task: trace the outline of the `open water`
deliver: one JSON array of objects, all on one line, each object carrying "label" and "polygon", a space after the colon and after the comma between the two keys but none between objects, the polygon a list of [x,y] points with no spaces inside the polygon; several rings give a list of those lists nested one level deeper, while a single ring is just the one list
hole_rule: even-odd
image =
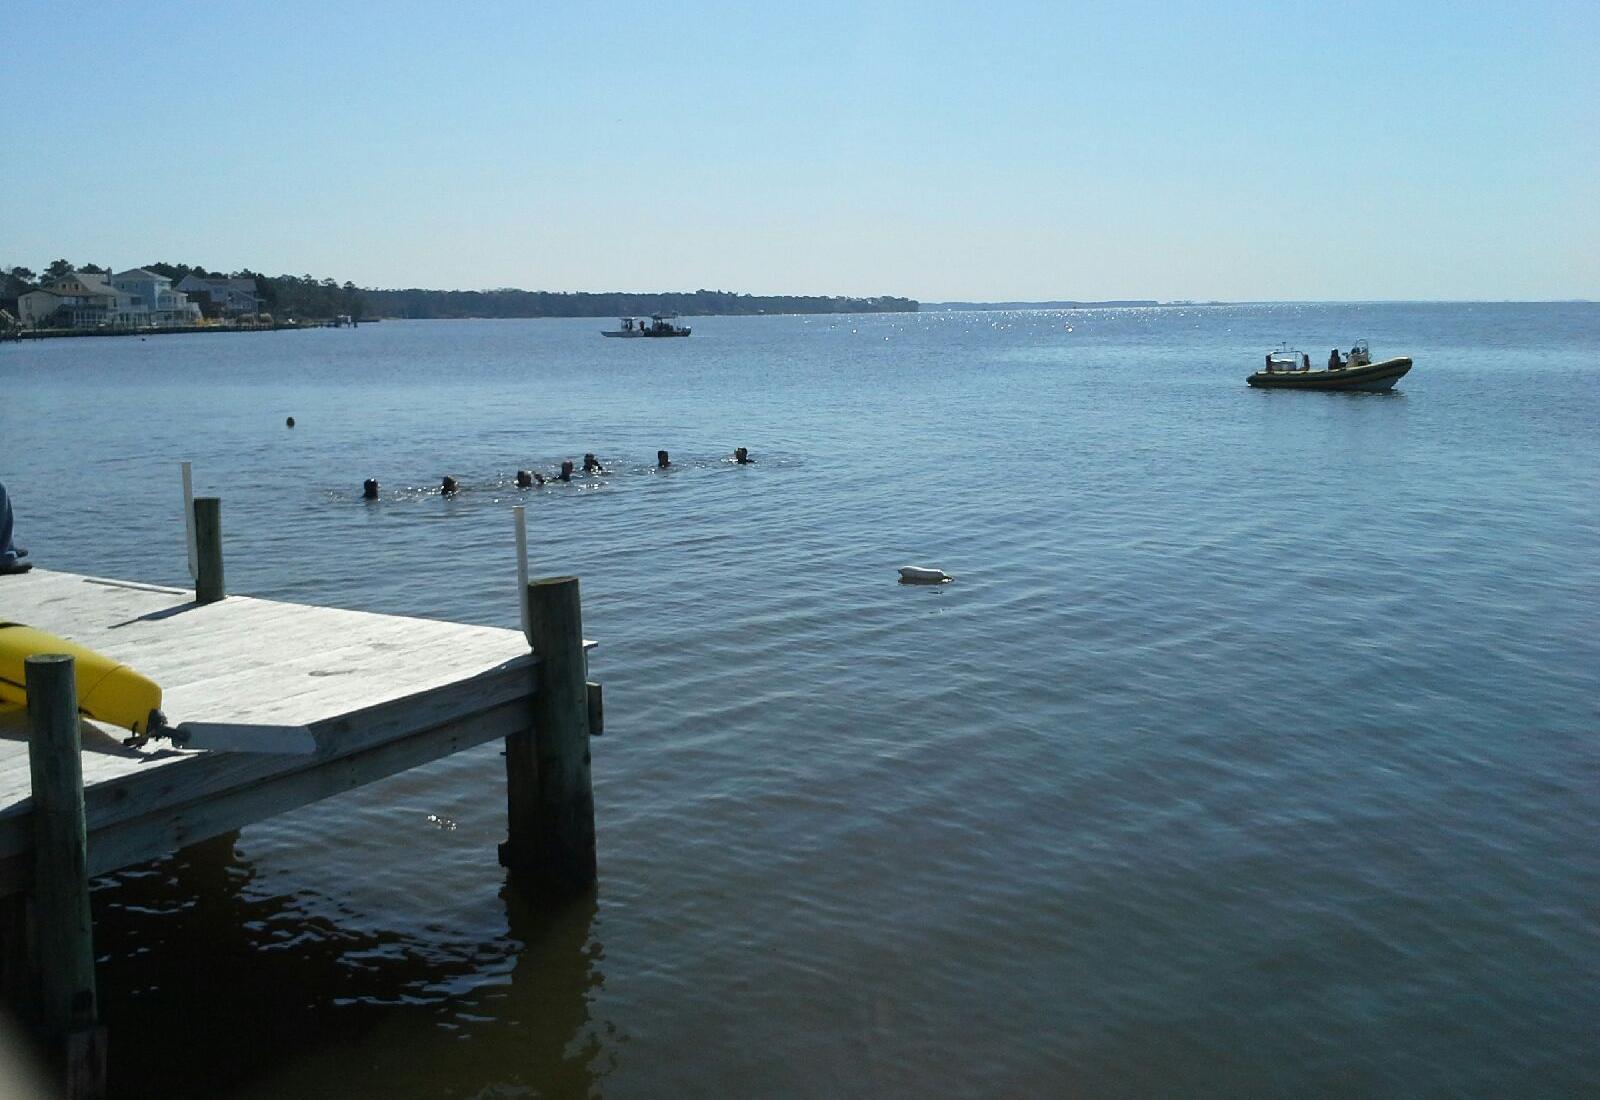
[{"label": "open water", "polygon": [[[688,341],[602,341],[603,321],[396,322],[345,330],[0,345],[0,475],[15,498],[20,536],[42,566],[163,583],[185,582],[177,462],[193,459],[198,492],[222,495],[229,588],[268,597],[514,626],[511,503],[527,503],[535,571],[578,573],[609,721],[594,757],[601,877],[595,897],[551,912],[507,896],[494,850],[504,831],[503,762],[492,745],[104,880],[94,898],[114,1078],[122,1095],[166,1097],[855,1096],[1578,1096],[1600,1083],[1600,306],[1392,304],[698,319]],[[1242,379],[1280,339],[1299,343],[1317,363],[1358,336],[1418,364],[1391,396],[1253,392]],[[597,451],[611,473],[519,494],[512,474]],[[941,566],[958,580],[936,588],[897,585],[897,566]],[[381,501],[359,500],[362,478],[380,478]]]}]

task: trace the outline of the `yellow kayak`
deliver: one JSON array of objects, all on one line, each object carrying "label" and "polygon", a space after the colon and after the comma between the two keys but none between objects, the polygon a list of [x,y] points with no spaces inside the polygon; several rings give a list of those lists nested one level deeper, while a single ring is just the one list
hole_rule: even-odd
[{"label": "yellow kayak", "polygon": [[19,623],[0,622],[0,703],[26,704],[25,659],[38,654],[63,653],[74,657],[77,702],[80,712],[90,718],[129,730],[135,735],[146,736],[164,724],[159,712],[163,694],[159,686],[127,666],[76,643]]}]

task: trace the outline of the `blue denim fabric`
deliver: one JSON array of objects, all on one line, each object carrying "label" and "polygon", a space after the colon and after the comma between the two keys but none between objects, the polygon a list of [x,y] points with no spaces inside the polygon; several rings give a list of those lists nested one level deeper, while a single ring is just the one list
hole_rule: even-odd
[{"label": "blue denim fabric", "polygon": [[14,516],[8,494],[3,483],[0,483],[0,565],[11,564],[17,560],[13,539]]}]

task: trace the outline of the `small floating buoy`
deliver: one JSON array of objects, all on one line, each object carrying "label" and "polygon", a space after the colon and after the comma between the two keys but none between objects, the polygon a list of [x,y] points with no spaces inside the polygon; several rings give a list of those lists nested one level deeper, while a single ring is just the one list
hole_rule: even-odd
[{"label": "small floating buoy", "polygon": [[952,582],[954,578],[937,568],[914,566],[904,566],[899,569],[901,583],[922,584],[940,584]]},{"label": "small floating buoy", "polygon": [[293,416],[286,417],[286,427],[291,429],[295,427],[295,420]]}]

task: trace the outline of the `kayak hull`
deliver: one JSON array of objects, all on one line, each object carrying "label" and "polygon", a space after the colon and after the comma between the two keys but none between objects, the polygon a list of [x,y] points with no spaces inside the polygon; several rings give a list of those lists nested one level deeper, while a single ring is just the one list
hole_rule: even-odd
[{"label": "kayak hull", "polygon": [[129,730],[136,735],[148,735],[159,714],[162,697],[161,687],[123,664],[69,640],[20,624],[0,621],[0,704],[26,704],[25,662],[28,657],[43,654],[67,654],[73,657],[78,710],[87,717]]}]

